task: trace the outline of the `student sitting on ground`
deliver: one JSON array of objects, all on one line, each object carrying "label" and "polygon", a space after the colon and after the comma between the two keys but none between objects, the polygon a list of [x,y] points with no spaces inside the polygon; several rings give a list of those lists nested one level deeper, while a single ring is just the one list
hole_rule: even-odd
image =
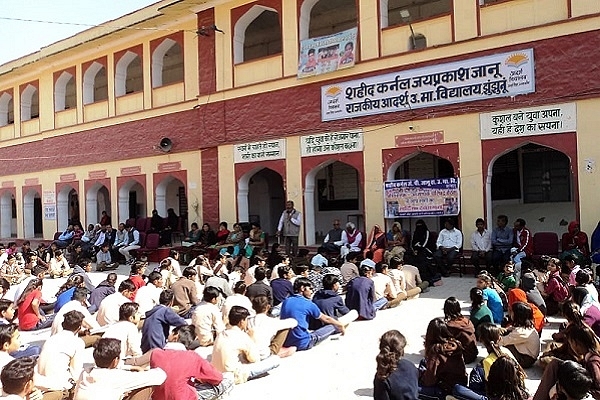
[{"label": "student sitting on ground", "polygon": [[225,329],[221,312],[217,304],[220,293],[217,288],[208,286],[204,288],[203,299],[195,309],[192,315],[192,323],[195,327],[199,342],[201,346],[209,346],[213,344],[216,336]]},{"label": "student sitting on ground", "polygon": [[62,277],[66,277],[70,275],[73,271],[70,267],[68,262],[64,256],[61,250],[56,250],[52,259],[51,258],[49,263],[50,267],[49,273],[51,278]]},{"label": "student sitting on ground", "polygon": [[279,366],[280,360],[277,355],[272,355],[262,360],[261,361],[259,348],[253,339],[254,331],[248,327],[248,321],[249,311],[242,307],[234,306],[231,310],[229,316],[230,327],[218,335],[213,348],[211,363],[221,372],[233,372],[235,383],[240,384],[263,375],[267,372]]},{"label": "student sitting on ground", "polygon": [[[73,294],[71,301],[65,304],[56,315],[52,324],[51,335],[54,335],[63,330],[62,325],[65,314],[71,311],[77,311],[83,314],[84,318],[82,322],[82,329],[79,333],[80,338],[84,341],[86,348],[91,346],[102,336],[98,335],[90,335],[89,331],[98,329],[100,326],[95,319],[90,313],[86,306],[87,292],[86,288],[77,288]],[[82,334],[82,331],[86,331],[86,334]]]},{"label": "student sitting on ground", "polygon": [[402,299],[407,297],[399,297],[394,285],[393,279],[389,276],[389,268],[387,264],[381,263],[377,263],[375,267],[375,274],[373,274],[371,278],[374,282],[375,294],[377,300],[383,299],[387,300],[386,308],[393,308],[399,305]]},{"label": "student sitting on ground", "polygon": [[531,367],[537,359],[540,352],[540,338],[534,326],[533,317],[533,312],[531,306],[526,303],[517,301],[513,303],[509,311],[512,321],[512,326],[506,329],[507,334],[501,338],[500,344],[508,348],[522,367],[527,368]]},{"label": "student sitting on ground", "polygon": [[63,330],[52,336],[45,341],[42,351],[38,359],[38,373],[46,378],[45,388],[52,390],[72,390],[74,381],[78,379],[83,367],[83,361],[85,346],[84,342],[78,336],[84,318],[83,314],[77,311],[70,311],[64,315],[64,319],[62,323]]},{"label": "student sitting on ground", "polygon": [[593,386],[593,380],[585,369],[578,362],[570,361],[557,361],[552,367],[548,366],[545,370],[540,384],[532,400],[577,400],[594,398],[598,398]]},{"label": "student sitting on ground", "polygon": [[249,326],[254,332],[253,338],[258,347],[261,361],[271,355],[277,355],[281,358],[290,356],[296,351],[296,347],[282,347],[291,329],[297,326],[298,322],[294,318],[282,319],[269,317],[268,314],[270,307],[267,297],[263,295],[255,297],[252,301],[253,309],[256,313],[255,318],[249,320]]},{"label": "student sitting on ground", "polygon": [[347,307],[358,312],[360,319],[369,320],[375,318],[376,311],[380,309],[387,304],[387,299],[383,298],[376,302],[374,283],[370,278],[373,270],[369,265],[361,265],[359,269],[360,276],[353,279],[347,284],[345,303]]},{"label": "student sitting on ground", "polygon": [[[2,327],[13,326],[10,329],[18,332],[18,328],[16,324],[12,323],[14,316],[15,309],[14,308],[14,304],[9,299],[0,299],[0,340],[2,336]],[[16,350],[11,348],[8,352],[12,358],[34,357],[38,357],[41,351],[41,347],[34,345],[24,344],[26,345],[21,345],[19,339]],[[0,341],[0,351],[4,345]]]},{"label": "student sitting on ground", "polygon": [[139,366],[150,364],[151,368],[160,368],[166,372],[167,378],[165,382],[156,389],[152,395],[153,400],[210,400],[217,399],[229,392],[233,386],[233,374],[223,374],[190,348],[197,340],[194,325],[186,325],[175,328],[169,339],[169,349],[153,349],[140,357],[128,359],[125,364]]},{"label": "student sitting on ground", "polygon": [[3,392],[8,396],[1,396],[15,400],[20,399],[28,399],[35,400],[42,399],[42,394],[40,390],[36,388],[33,379],[36,362],[34,358],[28,357],[10,361],[2,370],[0,377]]},{"label": "student sitting on ground", "polygon": [[504,318],[504,310],[502,301],[497,291],[493,288],[493,284],[492,279],[487,273],[483,273],[477,276],[477,287],[482,290],[483,295],[483,299],[485,303],[492,313],[494,321],[493,322],[497,324],[501,324]]},{"label": "student sitting on ground", "polygon": [[251,300],[256,296],[261,295],[265,295],[269,300],[271,307],[273,304],[273,292],[271,287],[266,280],[266,275],[267,271],[264,266],[259,266],[255,268],[254,273],[255,282],[247,286],[246,292],[246,296]]},{"label": "student sitting on ground", "polygon": [[470,314],[470,319],[476,332],[479,325],[485,323],[493,323],[494,319],[492,313],[484,300],[483,291],[479,288],[475,287],[470,290],[471,309]]},{"label": "student sitting on ground", "polygon": [[140,315],[138,311],[139,307],[138,303],[128,302],[121,305],[119,309],[119,322],[113,324],[107,328],[103,335],[103,338],[108,338],[119,339],[121,343],[121,360],[131,356],[135,357],[142,355],[141,346],[141,336],[137,327],[140,320]]},{"label": "student sitting on ground", "polygon": [[243,280],[236,282],[233,290],[234,294],[226,298],[221,308],[221,312],[223,319],[224,324],[227,325],[228,323],[228,316],[229,312],[233,306],[240,306],[245,308],[249,311],[251,316],[254,316],[256,314],[252,308],[252,303],[246,295],[246,285]]},{"label": "student sitting on ground", "polygon": [[[317,306],[311,301],[312,293],[312,283],[306,278],[302,277],[296,279],[294,283],[294,295],[286,299],[283,303],[280,316],[281,319],[294,318],[299,324],[291,330],[284,343],[285,347],[295,347],[299,350],[308,350],[324,340],[331,335],[337,332],[344,334],[347,323],[342,322],[335,319],[322,313]],[[325,324],[327,324],[313,332],[308,332],[309,324],[312,319],[317,319]]]},{"label": "student sitting on ground", "polygon": [[92,271],[92,264],[91,266],[92,261],[87,258],[81,259],[80,265],[73,265],[73,273],[68,277],[70,278],[77,275],[82,277],[84,281],[86,289],[91,293],[95,288],[88,274],[88,273]]},{"label": "student sitting on ground", "polygon": [[110,245],[107,243],[105,243],[101,246],[101,250],[96,253],[96,271],[101,272],[109,270],[114,270],[118,268],[119,264],[118,262],[113,262],[112,259],[111,253],[109,250]]},{"label": "student sitting on ground", "polygon": [[197,305],[200,302],[197,296],[196,282],[198,273],[194,267],[186,267],[183,272],[183,277],[179,279],[170,286],[174,293],[174,305],[179,309],[178,314],[184,318],[191,318],[192,315]]},{"label": "student sitting on ground", "polygon": [[[322,313],[339,320],[342,319],[343,323],[347,324],[359,318],[356,310],[350,310],[345,304],[343,299],[339,294],[340,283],[338,277],[332,274],[324,275],[323,282],[323,289],[315,293],[312,300],[319,308]],[[317,329],[323,326],[323,324],[319,319],[311,321],[310,329]]]},{"label": "student sitting on ground", "polygon": [[9,254],[6,261],[0,266],[0,275],[6,279],[12,284],[17,284],[21,282],[26,277],[24,271],[23,267],[20,266],[16,259],[14,254]]},{"label": "student sitting on ground", "polygon": [[163,283],[162,276],[159,272],[153,271],[148,275],[148,284],[139,288],[136,293],[135,302],[139,304],[139,310],[141,315],[145,317],[146,313],[154,307],[159,304],[159,299],[160,295],[163,291]]},{"label": "student sitting on ground", "polygon": [[22,330],[27,331],[43,329],[51,326],[54,316],[53,314],[46,316],[41,307],[42,294],[41,289],[44,282],[40,279],[32,279],[29,283],[21,295],[17,302],[19,321],[19,329]]},{"label": "student sitting on ground", "polygon": [[453,395],[458,398],[468,398],[470,393],[482,395],[485,395],[485,388],[492,364],[500,357],[504,355],[514,359],[514,357],[508,349],[498,344],[504,330],[499,326],[492,323],[482,323],[477,330],[478,339],[486,349],[488,354],[484,359],[473,368],[470,375],[468,388],[461,385],[455,385],[453,391]]},{"label": "student sitting on ground", "polygon": [[419,393],[424,396],[441,399],[445,399],[446,395],[451,394],[453,388],[456,384],[467,385],[467,378],[466,369],[463,357],[463,351],[461,343],[452,336],[445,322],[442,318],[435,318],[429,323],[425,337],[425,357],[421,362],[419,368],[422,371],[419,382]]},{"label": "student sitting on ground", "polygon": [[130,302],[136,289],[134,284],[131,280],[127,279],[120,283],[118,290],[119,291],[104,298],[100,304],[96,318],[98,323],[102,326],[110,325],[119,322],[119,309],[121,305]]},{"label": "student sitting on ground", "polygon": [[90,312],[93,313],[97,311],[102,301],[108,296],[116,292],[115,286],[117,279],[117,273],[109,273],[106,280],[102,281],[90,294],[89,298],[90,308]]},{"label": "student sitting on ground", "polygon": [[379,353],[376,358],[377,366],[377,371],[374,380],[374,385],[373,396],[374,400],[393,400],[418,399],[419,395],[418,380],[419,374],[417,369],[412,362],[404,358],[404,349],[406,345],[406,339],[398,330],[390,330],[382,335],[379,346]]},{"label": "student sitting on ground", "polygon": [[68,278],[66,282],[60,287],[56,295],[56,301],[54,305],[54,312],[57,313],[61,308],[65,304],[70,301],[76,288],[85,287],[83,276],[75,275]]},{"label": "student sitting on ground", "polygon": [[151,349],[156,348],[163,348],[167,342],[171,325],[177,327],[187,325],[187,322],[175,312],[172,308],[174,296],[172,290],[168,289],[160,293],[159,304],[146,313],[146,318],[142,328],[141,350],[145,353]]},{"label": "student sitting on ground", "polygon": [[[128,371],[116,368],[120,362],[121,344],[118,339],[102,338],[96,343],[93,354],[95,366],[89,369],[84,370],[76,383],[74,400],[121,400],[124,395],[133,396],[140,399],[149,399],[152,394],[153,387],[163,384],[166,378],[165,372],[159,368],[153,368],[147,371]],[[146,398],[142,395],[147,393]]]},{"label": "student sitting on ground", "polygon": [[475,330],[474,326],[468,317],[462,316],[460,302],[453,296],[446,299],[443,310],[444,310],[445,321],[449,331],[457,340],[461,342],[463,349],[463,355],[465,363],[471,363],[477,358],[478,352],[476,341]]}]

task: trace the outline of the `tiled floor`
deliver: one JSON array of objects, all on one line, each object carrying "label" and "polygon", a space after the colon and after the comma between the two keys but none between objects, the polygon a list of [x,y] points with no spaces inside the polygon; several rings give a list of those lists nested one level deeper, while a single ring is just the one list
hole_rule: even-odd
[{"label": "tiled floor", "polygon": [[[463,303],[463,312],[468,313],[468,295],[470,288],[475,285],[475,279],[471,276],[444,278],[444,286],[432,288],[427,294],[421,294],[420,298],[403,302],[398,308],[381,311],[373,321],[354,322],[348,327],[346,335],[328,340],[309,351],[300,352],[289,358],[282,359],[280,367],[274,370],[267,376],[236,387],[229,396],[229,400],[266,398],[275,399],[284,398],[288,400],[321,399],[349,399],[372,396],[372,383],[375,370],[375,357],[378,352],[378,339],[386,330],[397,329],[407,337],[406,357],[417,364],[422,357],[423,339],[427,325],[432,318],[443,316],[442,308],[445,299],[453,295]],[[533,395],[542,372],[537,366],[527,370],[528,376],[527,385]],[[63,280],[45,280],[44,293],[52,296]],[[23,341],[43,341],[49,333],[45,332],[39,334],[25,332],[22,336]],[[549,328],[544,330],[543,339],[547,340],[552,332],[556,330],[557,324],[553,323]],[[92,273],[94,283],[99,283],[106,275],[101,273]],[[93,362],[91,349],[86,349],[86,362]],[[117,272],[124,278],[128,269],[122,265]],[[202,349],[209,354],[211,349]]]}]

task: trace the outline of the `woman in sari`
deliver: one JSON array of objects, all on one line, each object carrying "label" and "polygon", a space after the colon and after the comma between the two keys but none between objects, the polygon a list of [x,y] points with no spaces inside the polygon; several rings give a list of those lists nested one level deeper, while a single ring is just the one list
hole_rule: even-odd
[{"label": "woman in sari", "polygon": [[372,260],[376,263],[383,261],[383,257],[386,247],[386,235],[381,229],[379,225],[374,225],[368,237],[367,246],[364,251],[364,256],[366,257],[368,251],[372,252],[373,256]]},{"label": "woman in sari", "polygon": [[251,228],[245,250],[245,254],[247,258],[252,257],[255,253],[255,251],[261,250],[265,245],[265,241],[266,235],[262,230],[258,222],[254,222],[251,224]]},{"label": "woman in sari", "polygon": [[385,258],[389,261],[392,257],[397,257],[402,260],[404,258],[404,254],[406,250],[406,238],[402,229],[400,222],[394,222],[391,229],[387,234],[387,250],[385,254]]},{"label": "woman in sari", "polygon": [[240,224],[236,223],[233,226],[233,230],[229,232],[229,233],[224,243],[215,247],[220,250],[224,248],[233,247],[234,249],[232,256],[235,257],[239,255],[242,248],[244,248],[244,241],[245,237],[244,233]]}]

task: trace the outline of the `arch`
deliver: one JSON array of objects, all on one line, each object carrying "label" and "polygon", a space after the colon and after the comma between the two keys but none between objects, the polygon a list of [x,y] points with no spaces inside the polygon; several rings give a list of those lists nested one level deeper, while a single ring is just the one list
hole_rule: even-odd
[{"label": "arch", "polygon": [[315,37],[324,36],[343,31],[357,26],[357,8],[355,0],[305,0],[300,9],[300,18],[299,25],[300,41],[311,37]]},{"label": "arch", "polygon": [[24,188],[23,205],[23,212],[24,234],[24,238],[35,238],[38,234],[43,234],[42,223],[41,196],[39,187],[37,188]]},{"label": "arch", "polygon": [[182,48],[178,42],[170,38],[166,38],[157,46],[152,55],[152,87],[155,88],[172,83],[183,81],[184,75],[184,68]]},{"label": "arch", "polygon": [[146,200],[146,191],[144,186],[137,180],[133,178],[129,178],[124,184],[120,186],[118,193],[118,203],[119,221],[124,221],[130,218],[142,217],[147,215]]},{"label": "arch", "polygon": [[283,185],[283,178],[279,173],[269,168],[265,168],[261,166],[257,166],[244,174],[238,180],[238,191],[237,195],[238,203],[238,220],[244,222],[260,222],[262,229],[266,232],[271,234],[275,232],[278,224],[280,214],[284,207],[285,203],[285,193]]},{"label": "arch", "polygon": [[57,194],[56,213],[58,230],[64,230],[70,224],[77,223],[77,222],[81,223],[80,218],[78,193],[76,188],[78,184],[74,183],[75,184],[68,184],[61,187]]},{"label": "arch", "polygon": [[[438,178],[446,178],[458,176],[458,168],[448,157],[444,157],[437,151],[415,151],[405,154],[390,164],[386,172],[386,181],[401,179],[421,178],[425,179]],[[439,217],[418,217],[425,221],[428,227],[432,230],[440,230],[443,226]],[[403,228],[409,231],[413,231],[412,227],[401,220]],[[388,220],[389,224],[395,221]],[[413,222],[410,218],[406,221]]]},{"label": "arch", "polygon": [[0,96],[0,126],[5,126],[11,123],[9,119],[10,110],[9,109],[11,105],[12,101],[12,95],[7,92],[3,92]]},{"label": "arch", "polygon": [[73,75],[67,71],[63,71],[55,83],[55,90],[54,94],[55,100],[55,112],[61,111],[67,109],[73,108],[76,106],[75,89],[75,80]]},{"label": "arch", "polygon": [[[187,214],[187,207],[183,211],[181,205],[182,205],[180,197],[182,195],[186,197],[186,184],[179,179],[169,174],[162,179],[155,188],[155,208],[161,216],[167,216],[167,209],[173,208],[178,215]],[[184,204],[188,203],[184,200]]]},{"label": "arch", "polygon": [[15,195],[13,191],[9,190],[5,190],[0,197],[0,237],[4,238],[8,238],[16,236],[16,232],[13,228],[13,220],[16,219],[13,215],[13,203],[15,200]]},{"label": "arch", "polygon": [[[280,26],[279,15],[275,9],[258,4],[253,6],[235,23],[233,40],[234,52],[234,63],[237,64],[253,59],[275,54],[281,53],[282,49],[281,28]],[[262,47],[256,51],[248,51],[249,45],[260,45]],[[276,21],[276,26],[272,25]]]},{"label": "arch", "polygon": [[550,145],[526,141],[505,149],[492,157],[488,165],[485,178],[486,206],[486,216],[490,221],[499,214],[525,218],[531,231],[548,231],[560,233],[565,229],[558,223],[563,220],[570,221],[577,218],[578,208],[576,190],[576,164],[569,153]]},{"label": "arch", "polygon": [[112,215],[111,210],[111,204],[110,193],[107,187],[103,184],[99,182],[96,182],[86,190],[85,198],[86,206],[86,219],[88,224],[95,224],[99,222],[101,213],[102,211],[106,211],[108,215]]},{"label": "arch", "polygon": [[100,63],[95,61],[85,70],[83,77],[83,103],[84,105],[93,103],[97,101],[106,100],[108,97],[108,89],[106,73],[106,68]]},{"label": "arch", "polygon": [[143,89],[143,80],[140,57],[135,53],[128,50],[123,55],[116,64],[115,71],[115,95],[118,97],[136,91]]},{"label": "arch", "polygon": [[[330,223],[333,219],[348,220],[350,216],[362,215],[363,205],[363,197],[360,184],[361,176],[360,172],[355,166],[336,159],[328,159],[311,169],[305,176],[304,196],[306,244],[312,245],[320,242],[330,228]],[[342,187],[346,191],[340,198],[339,191]],[[333,179],[336,174],[340,176],[337,183]],[[361,230],[359,219],[357,226]],[[354,196],[351,191],[355,191]],[[338,198],[335,197],[338,192]]]},{"label": "arch", "polygon": [[26,121],[39,116],[39,97],[37,88],[29,83],[21,93],[21,121]]}]

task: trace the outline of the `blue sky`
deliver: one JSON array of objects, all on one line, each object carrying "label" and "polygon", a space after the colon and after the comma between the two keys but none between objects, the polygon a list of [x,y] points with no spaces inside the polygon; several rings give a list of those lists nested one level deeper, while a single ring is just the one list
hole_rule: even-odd
[{"label": "blue sky", "polygon": [[[43,47],[87,29],[90,26],[70,25],[68,23],[88,24],[92,25],[101,24],[157,2],[157,0],[0,0],[0,35],[3,39],[0,49],[0,65],[36,51]],[[66,23],[60,24],[11,20],[6,19],[25,19]]]}]

